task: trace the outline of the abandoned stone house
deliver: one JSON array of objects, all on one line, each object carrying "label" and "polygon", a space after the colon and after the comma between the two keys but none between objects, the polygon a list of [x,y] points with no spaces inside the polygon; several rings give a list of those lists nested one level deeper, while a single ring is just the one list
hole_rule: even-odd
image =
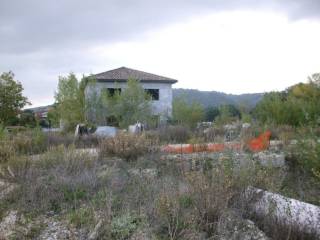
[{"label": "abandoned stone house", "polygon": [[[134,79],[138,80],[147,93],[151,94],[152,100],[152,112],[155,118],[160,122],[165,122],[172,114],[172,85],[177,82],[177,80],[153,74],[128,68],[123,67],[92,75],[96,80],[94,84],[88,84],[85,90],[85,97],[88,102],[95,102],[94,99],[98,99],[105,90],[112,94],[115,90],[120,91],[126,87],[128,79]],[[88,107],[88,117],[93,123],[100,124],[113,125],[112,119],[110,117],[106,117],[107,114],[100,109],[97,109],[97,104],[93,104]]]}]

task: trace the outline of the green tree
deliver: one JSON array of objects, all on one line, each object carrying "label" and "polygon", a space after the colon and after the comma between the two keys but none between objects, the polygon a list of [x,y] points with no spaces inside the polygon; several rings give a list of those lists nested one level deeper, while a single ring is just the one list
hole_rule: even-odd
[{"label": "green tree", "polygon": [[87,84],[89,91],[89,95],[90,96],[85,99],[85,108],[86,118],[90,123],[99,124],[107,124],[106,117],[108,116],[106,115],[107,111],[106,107],[108,100],[108,95],[103,90],[101,95],[100,91],[95,87],[96,83],[96,81],[93,77],[90,82],[88,80]]},{"label": "green tree", "polygon": [[204,119],[205,115],[205,112],[203,107],[200,103],[194,102],[190,105],[188,105],[188,104],[185,97],[184,96],[180,96],[176,98],[175,98],[173,102],[173,120],[180,124],[185,125],[186,125],[192,128],[196,127],[196,124]]},{"label": "green tree", "polygon": [[220,114],[219,108],[217,107],[208,107],[205,111],[205,117],[206,121],[210,121],[210,122],[214,121],[216,117]]},{"label": "green tree", "polygon": [[37,121],[36,121],[34,113],[30,110],[25,110],[20,114],[20,118],[19,121],[20,125],[29,127],[33,128],[37,126]]},{"label": "green tree", "polygon": [[216,117],[215,122],[218,124],[224,124],[232,122],[240,118],[241,116],[241,114],[238,108],[233,105],[229,104],[225,104],[227,105],[221,105],[219,108],[219,116]]},{"label": "green tree", "polygon": [[61,76],[59,78],[58,89],[55,95],[55,101],[57,106],[57,110],[59,115],[61,119],[66,125],[66,129],[69,130],[73,129],[78,123],[85,122],[85,106],[84,91],[86,78],[83,78],[80,83],[74,73],[70,73],[67,77]]},{"label": "green tree", "polygon": [[144,122],[148,122],[150,119],[152,114],[151,103],[151,97],[146,92],[138,81],[133,79],[129,79],[125,88],[121,91],[115,91],[112,95],[108,92],[105,92],[104,97],[104,103],[106,107],[107,117],[115,117],[119,123],[120,127],[125,128],[132,124],[136,123],[137,121]]},{"label": "green tree", "polygon": [[25,96],[22,95],[23,88],[21,82],[14,80],[14,74],[11,72],[5,72],[0,75],[0,122],[5,125],[8,125],[17,122],[17,117],[21,110],[25,105],[30,104]]},{"label": "green tree", "polygon": [[315,125],[316,124],[320,124],[320,93],[319,74],[313,74],[309,79],[309,83],[300,83],[293,86],[282,92],[273,92],[265,94],[262,100],[259,102],[254,111],[255,116],[261,121],[266,122],[278,124],[286,124],[294,126],[299,126],[307,124]]},{"label": "green tree", "polygon": [[249,104],[245,102],[238,104],[238,107],[240,114],[242,122],[244,122],[248,123],[252,122],[252,117],[251,110],[253,109],[250,109]]},{"label": "green tree", "polygon": [[54,104],[52,108],[50,108],[48,112],[47,117],[50,127],[59,127],[59,124],[60,118],[58,110],[56,104]]}]

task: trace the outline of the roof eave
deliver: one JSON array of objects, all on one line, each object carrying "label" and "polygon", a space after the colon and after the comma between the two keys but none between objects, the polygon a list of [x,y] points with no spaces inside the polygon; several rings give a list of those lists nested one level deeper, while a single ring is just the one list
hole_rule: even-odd
[{"label": "roof eave", "polygon": [[[144,79],[142,80],[138,80],[139,82],[146,83],[167,83],[174,84],[178,82],[178,81],[174,79],[170,80],[172,79],[164,80],[156,80],[148,79]],[[109,79],[97,78],[96,80],[99,82],[126,82],[129,80],[127,79]]]}]

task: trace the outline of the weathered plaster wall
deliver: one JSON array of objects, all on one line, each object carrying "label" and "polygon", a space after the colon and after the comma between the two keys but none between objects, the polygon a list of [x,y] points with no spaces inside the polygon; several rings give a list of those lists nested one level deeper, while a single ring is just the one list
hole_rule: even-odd
[{"label": "weathered plaster wall", "polygon": [[[160,115],[160,120],[165,120],[172,115],[172,84],[166,83],[141,83],[143,88],[146,89],[159,89],[159,100],[153,100],[152,102],[152,106],[153,114],[158,115]],[[95,94],[99,97],[103,89],[110,88],[120,88],[122,89],[126,87],[126,83],[122,83],[100,82],[96,82],[96,83],[88,85],[85,90],[85,93],[86,99],[91,99]],[[90,111],[93,112],[95,111]]]}]

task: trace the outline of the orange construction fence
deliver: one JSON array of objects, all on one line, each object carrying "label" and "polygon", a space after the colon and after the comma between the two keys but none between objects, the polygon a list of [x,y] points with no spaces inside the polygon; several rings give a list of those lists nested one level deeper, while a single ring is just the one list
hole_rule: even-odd
[{"label": "orange construction fence", "polygon": [[[241,144],[239,143],[210,143],[206,144],[175,144],[167,145],[162,148],[162,152],[163,151],[167,153],[174,153],[178,154],[182,153],[187,154],[199,152],[221,152],[227,149],[240,150],[241,148]],[[249,149],[254,152],[262,151],[268,148],[271,135],[271,131],[267,131],[258,136],[258,137],[251,140],[247,143]]]}]

